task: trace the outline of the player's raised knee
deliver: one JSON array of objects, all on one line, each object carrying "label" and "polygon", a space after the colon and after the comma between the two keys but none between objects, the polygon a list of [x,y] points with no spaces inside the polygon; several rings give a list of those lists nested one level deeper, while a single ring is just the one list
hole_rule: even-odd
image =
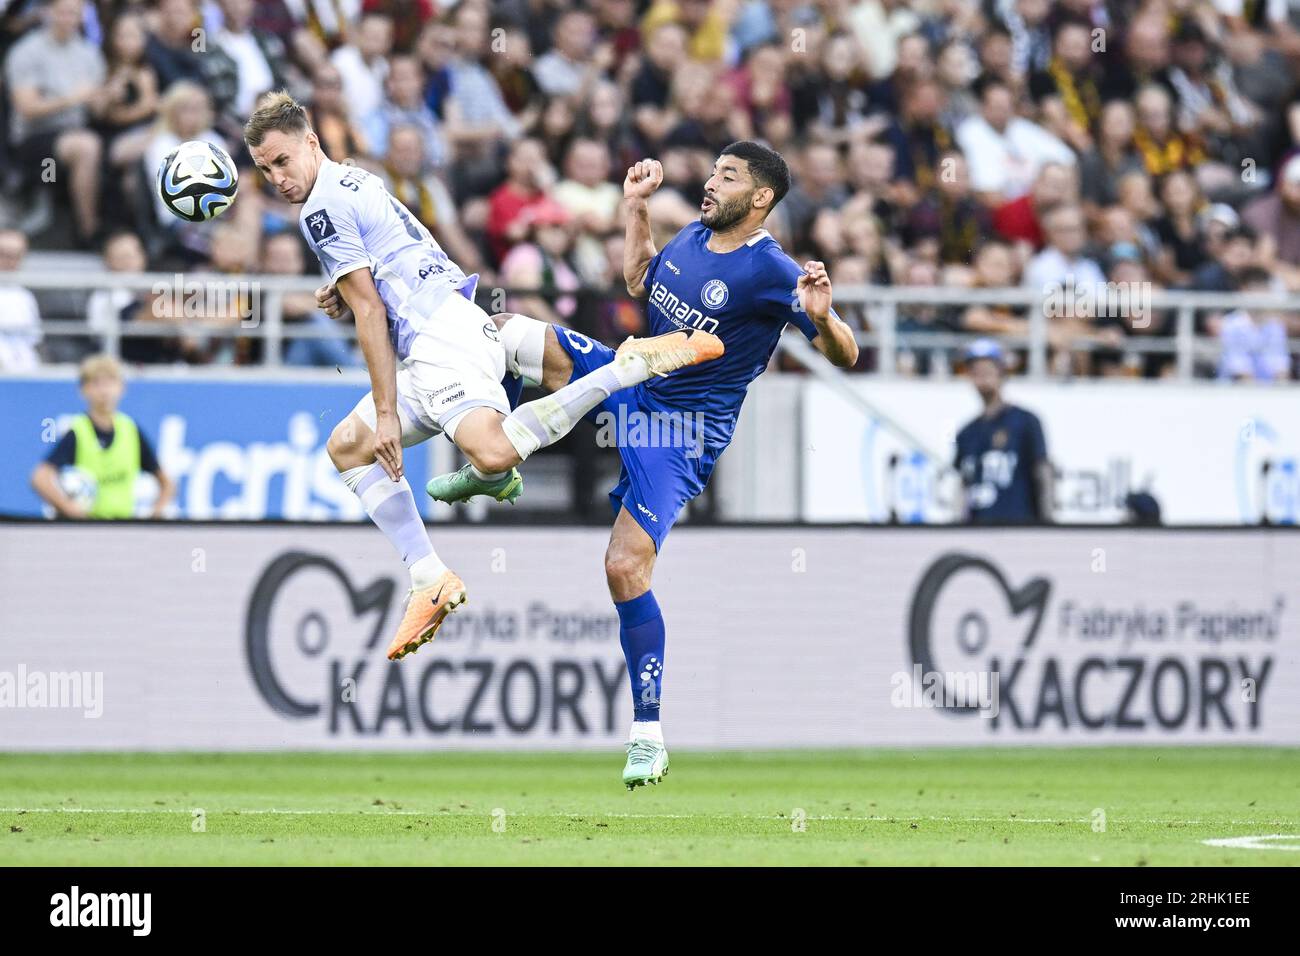
[{"label": "player's raised knee", "polygon": [[498,474],[507,471],[519,463],[518,453],[512,448],[501,448],[494,446],[464,450],[467,458],[473,466],[485,475]]},{"label": "player's raised knee", "polygon": [[358,460],[363,454],[362,430],[354,416],[350,415],[336,425],[332,431],[326,444],[327,453],[337,469],[342,471],[362,463]]}]

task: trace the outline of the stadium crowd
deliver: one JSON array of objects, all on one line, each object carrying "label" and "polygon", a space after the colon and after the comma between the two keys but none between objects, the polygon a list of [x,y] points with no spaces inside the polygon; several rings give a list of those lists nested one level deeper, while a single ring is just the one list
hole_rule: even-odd
[{"label": "stadium crowd", "polygon": [[[703,183],[719,150],[734,139],[763,138],[789,158],[796,183],[768,224],[795,259],[825,259],[837,286],[1137,288],[1300,292],[1300,33],[1285,0],[446,0],[10,0],[0,23],[3,197],[0,272],[19,269],[28,243],[98,252],[107,270],[174,269],[219,274],[315,272],[297,231],[297,214],[245,167],[238,201],[221,220],[194,226],[168,215],[152,189],[159,161],[180,141],[207,138],[247,164],[239,129],[261,93],[283,87],[307,104],[327,155],[375,170],[484,290],[511,289],[504,306],[616,340],[643,327],[641,307],[621,292],[621,180],[628,164],[647,155],[663,161],[666,181],[651,205],[660,241],[697,216]],[[1173,357],[1124,347],[1144,336],[1172,336],[1171,315],[1138,316],[1077,297],[1048,323],[1055,372],[1158,377],[1172,371]],[[1207,373],[1237,380],[1296,377],[1285,338],[1300,335],[1298,316],[1241,310],[1197,314],[1197,333],[1219,338],[1223,355]],[[183,322],[140,293],[99,291],[86,304],[92,324],[107,315],[174,323],[177,336],[125,341],[128,362],[257,362],[258,343],[184,334]],[[897,330],[1024,335],[1027,310],[1010,306],[902,307]],[[13,281],[0,283],[0,369],[42,362],[39,302]],[[341,340],[296,341],[286,361],[330,365],[357,361]],[[286,320],[330,326],[308,295],[285,302]],[[902,348],[899,371],[926,375],[939,351]],[[847,304],[841,311],[866,328],[867,310]],[[873,368],[878,354],[864,349],[861,368]]]}]

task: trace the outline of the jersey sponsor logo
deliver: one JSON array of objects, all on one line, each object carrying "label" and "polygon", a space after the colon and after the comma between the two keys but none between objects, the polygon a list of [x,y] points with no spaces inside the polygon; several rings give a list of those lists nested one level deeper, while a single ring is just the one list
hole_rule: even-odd
[{"label": "jersey sponsor logo", "polygon": [[664,260],[664,266],[676,275],[680,275],[680,269],[671,262],[671,260]]},{"label": "jersey sponsor logo", "polygon": [[649,302],[651,306],[656,307],[675,324],[680,327],[696,328],[710,333],[715,332],[718,326],[717,319],[705,315],[698,309],[693,308],[669,290],[661,283],[657,281],[653,284]]},{"label": "jersey sponsor logo", "polygon": [[712,279],[704,285],[701,292],[701,298],[706,307],[713,309],[723,308],[729,297],[729,290],[725,283],[718,279]]},{"label": "jersey sponsor logo", "polygon": [[308,214],[306,218],[310,237],[318,248],[337,240],[338,236],[327,212],[323,209],[316,212]]}]

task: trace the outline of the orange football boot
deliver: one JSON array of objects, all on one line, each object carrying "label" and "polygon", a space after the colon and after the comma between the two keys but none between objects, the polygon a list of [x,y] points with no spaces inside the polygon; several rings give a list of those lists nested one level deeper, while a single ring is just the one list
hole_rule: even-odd
[{"label": "orange football boot", "polygon": [[627,338],[616,351],[616,360],[630,354],[638,355],[644,359],[652,375],[663,377],[681,368],[691,366],[719,358],[724,354],[724,345],[716,335],[696,329],[682,329],[647,338]]},{"label": "orange football boot", "polygon": [[387,650],[387,659],[399,660],[433,639],[446,617],[467,601],[465,584],[454,572],[447,570],[429,587],[411,591],[403,618],[394,637]]}]

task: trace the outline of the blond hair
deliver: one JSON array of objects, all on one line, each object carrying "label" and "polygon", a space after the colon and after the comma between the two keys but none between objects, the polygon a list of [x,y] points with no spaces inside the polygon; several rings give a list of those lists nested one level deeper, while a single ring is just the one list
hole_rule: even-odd
[{"label": "blond hair", "polygon": [[310,130],[310,124],[304,107],[293,99],[285,90],[266,93],[258,99],[256,108],[244,126],[244,139],[249,147],[259,147],[268,134],[274,130],[287,134],[301,134]]},{"label": "blond hair", "polygon": [[107,354],[97,354],[88,357],[81,362],[79,369],[79,384],[84,386],[90,380],[102,377],[111,377],[120,381],[124,380],[123,368],[117,359]]}]

